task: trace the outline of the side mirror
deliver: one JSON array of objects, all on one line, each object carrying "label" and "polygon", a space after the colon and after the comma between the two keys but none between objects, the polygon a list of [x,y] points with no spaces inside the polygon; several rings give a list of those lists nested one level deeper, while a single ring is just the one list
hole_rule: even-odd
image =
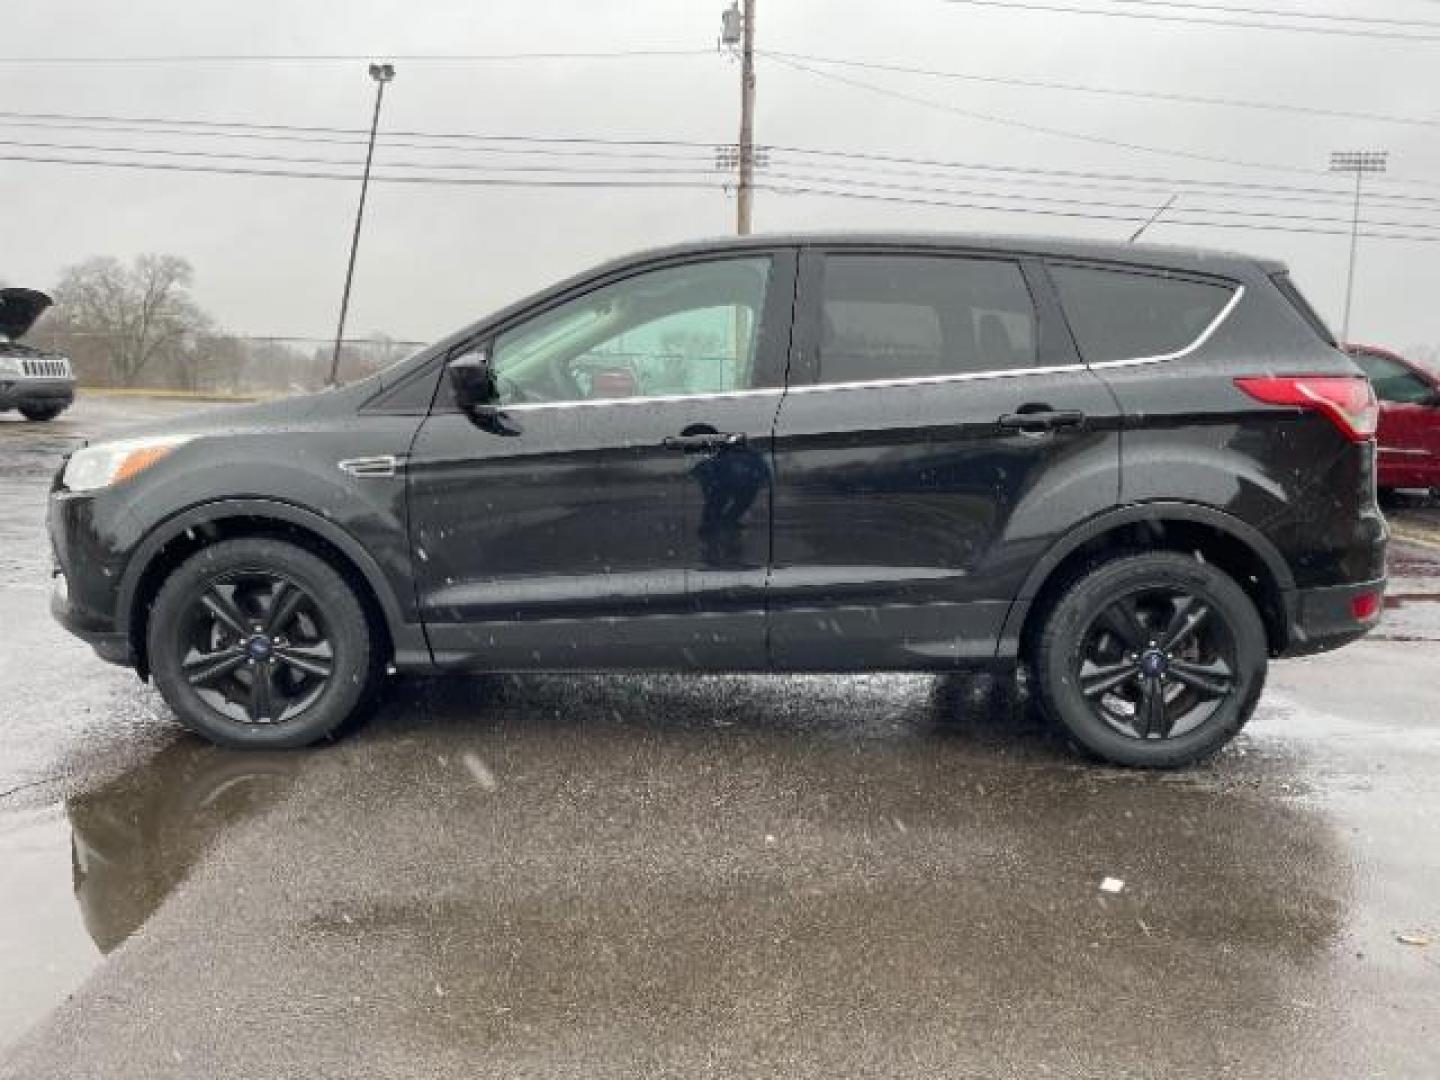
[{"label": "side mirror", "polygon": [[465,353],[448,363],[448,375],[457,403],[461,410],[473,417],[492,416],[497,412],[498,391],[487,350],[481,349]]}]

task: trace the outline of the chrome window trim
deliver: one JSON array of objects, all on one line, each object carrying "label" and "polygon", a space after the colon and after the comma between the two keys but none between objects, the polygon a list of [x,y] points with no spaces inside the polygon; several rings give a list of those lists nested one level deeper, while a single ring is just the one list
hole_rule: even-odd
[{"label": "chrome window trim", "polygon": [[777,387],[712,393],[645,396],[640,395],[619,398],[578,399],[573,401],[551,402],[523,402],[499,406],[500,411],[505,413],[560,409],[587,408],[621,405],[659,404],[690,401],[735,399],[781,395],[785,393],[784,388]]},{"label": "chrome window trim", "polygon": [[870,380],[839,383],[802,385],[785,388],[770,388],[705,394],[646,396],[603,399],[589,399],[566,402],[533,402],[502,406],[500,410],[507,413],[543,410],[727,399],[863,389],[913,387],[1035,375],[1049,375],[1085,371],[1087,365],[1077,363],[1063,365],[1019,368],[945,375],[886,380]]},{"label": "chrome window trim", "polygon": [[1094,362],[1088,365],[1093,369],[1109,369],[1158,363],[1181,358],[1192,353],[1202,347],[1226,320],[1245,294],[1245,286],[1237,283],[1233,294],[1212,320],[1190,344],[1176,351],[1164,354],[1117,360]]},{"label": "chrome window trim", "polygon": [[851,381],[847,382],[808,384],[790,388],[791,393],[809,393],[874,388],[908,387],[1019,377],[1029,375],[1049,375],[1086,370],[1086,365],[1079,363],[1065,365],[1037,366],[900,379]]}]

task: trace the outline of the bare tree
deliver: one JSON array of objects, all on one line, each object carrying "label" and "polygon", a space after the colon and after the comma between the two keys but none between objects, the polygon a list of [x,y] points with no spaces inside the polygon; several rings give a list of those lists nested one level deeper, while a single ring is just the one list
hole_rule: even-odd
[{"label": "bare tree", "polygon": [[127,267],[112,257],[95,257],[65,271],[55,292],[57,314],[62,324],[57,331],[101,340],[112,380],[126,386],[135,384],[148,369],[164,366],[186,383],[195,381],[194,353],[200,336],[211,331],[211,321],[189,295],[194,273],[188,261],[175,255],[140,255]]}]

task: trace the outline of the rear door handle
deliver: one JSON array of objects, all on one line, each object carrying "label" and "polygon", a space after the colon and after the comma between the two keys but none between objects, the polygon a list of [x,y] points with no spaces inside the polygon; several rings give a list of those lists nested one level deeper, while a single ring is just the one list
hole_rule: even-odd
[{"label": "rear door handle", "polygon": [[714,451],[743,446],[746,442],[745,433],[710,433],[669,436],[664,439],[662,444],[666,449],[677,450],[687,453]]},{"label": "rear door handle", "polygon": [[1086,415],[1079,410],[1038,410],[1034,411],[1005,414],[998,418],[997,425],[1001,430],[1029,433],[1037,433],[1084,426]]}]

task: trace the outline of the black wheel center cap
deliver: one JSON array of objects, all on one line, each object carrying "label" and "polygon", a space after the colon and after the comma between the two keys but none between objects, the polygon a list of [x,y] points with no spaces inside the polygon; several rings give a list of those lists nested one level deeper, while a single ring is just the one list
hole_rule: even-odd
[{"label": "black wheel center cap", "polygon": [[1165,654],[1157,650],[1149,650],[1143,654],[1140,660],[1140,667],[1143,674],[1148,677],[1157,677],[1166,673],[1169,666],[1169,661]]},{"label": "black wheel center cap", "polygon": [[258,661],[268,659],[273,653],[273,643],[268,636],[261,634],[256,634],[249,639],[246,645],[246,650],[250,658]]}]

